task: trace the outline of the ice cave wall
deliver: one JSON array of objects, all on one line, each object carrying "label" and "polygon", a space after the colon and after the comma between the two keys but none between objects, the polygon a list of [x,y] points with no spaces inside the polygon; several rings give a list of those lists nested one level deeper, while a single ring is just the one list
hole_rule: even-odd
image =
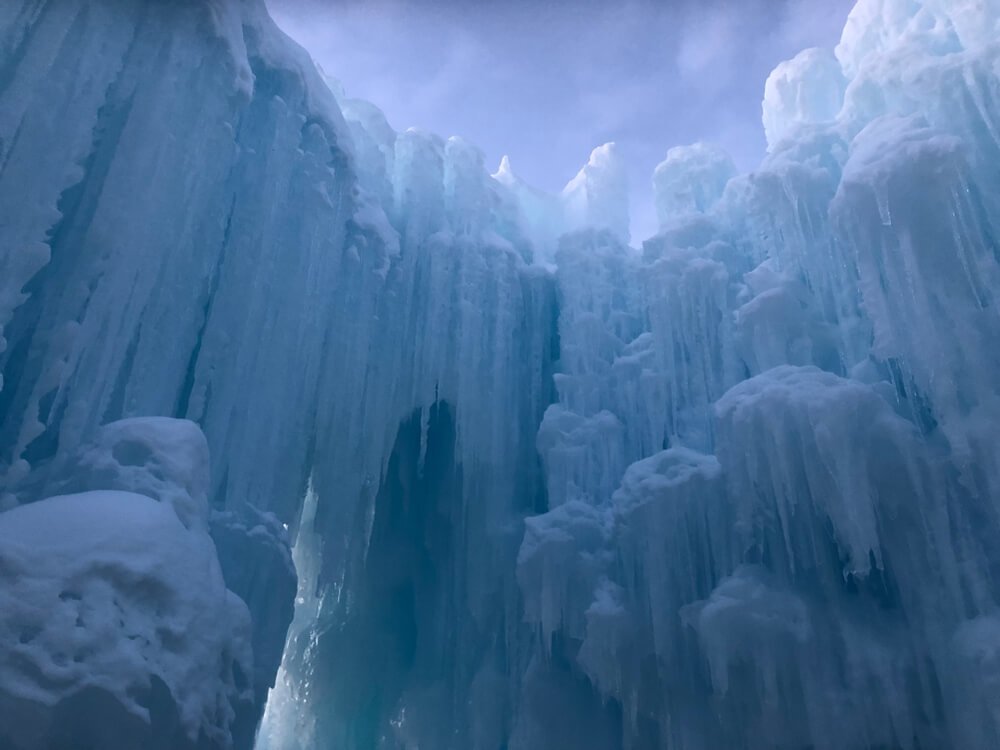
[{"label": "ice cave wall", "polygon": [[[2,334],[0,566],[24,582],[0,617],[1,646],[20,668],[0,684],[0,705],[19,708],[0,740],[58,747],[66,727],[106,718],[135,746],[248,747],[267,700],[257,745],[274,750],[322,748],[991,748],[1000,744],[998,587],[998,321],[999,7],[961,0],[860,0],[835,51],[809,50],[774,70],[762,107],[770,154],[756,173],[737,177],[728,156],[704,144],[672,149],[653,177],[662,231],[631,250],[622,173],[613,143],[600,148],[560,195],[548,196],[521,182],[506,160],[491,178],[474,146],[416,131],[395,133],[372,104],[351,99],[275,28],[258,0],[192,0],[176,3],[20,1],[0,9],[0,221]],[[146,556],[57,534],[46,549],[97,563],[42,567],[23,537],[47,528],[46,515],[79,509],[79,525],[132,501],[117,534],[162,538]],[[144,637],[151,657],[110,664],[88,650],[109,585],[128,613],[116,632],[125,654]],[[174,544],[204,558],[205,586],[185,590],[169,572]],[[229,592],[213,623],[183,619],[222,575]],[[178,652],[155,626],[157,606],[173,612],[199,653]],[[68,619],[72,655],[52,646],[60,635],[36,624],[50,611]],[[215,685],[185,663],[216,659]],[[165,592],[162,603],[131,603],[145,585]],[[129,572],[110,579],[102,554]]]},{"label": "ice cave wall", "polygon": [[[981,4],[860,2],[835,53],[811,49],[778,67],[767,83],[763,108],[771,153],[756,173],[735,179],[726,156],[702,145],[673,150],[655,174],[662,233],[644,243],[641,259],[584,238],[564,237],[557,258],[562,354],[556,379],[560,402],[548,409],[537,439],[549,481],[550,512],[528,519],[518,567],[526,618],[538,626],[538,672],[566,663],[621,712],[611,720],[625,747],[867,748],[990,747],[998,742],[994,707],[997,498],[996,314],[998,189],[997,8]],[[564,739],[561,721],[526,704],[515,722],[512,747],[615,747],[606,740]],[[523,684],[530,693],[536,678],[529,670]]]},{"label": "ice cave wall", "polygon": [[[467,625],[457,636],[441,623],[438,651],[458,636],[472,652],[490,635],[517,585],[495,571],[513,569],[520,529],[512,520],[545,505],[534,497],[539,469],[532,438],[550,396],[555,322],[554,285],[544,270],[529,267],[531,249],[512,200],[489,176],[476,149],[415,131],[396,135],[368,104],[344,103],[354,118],[347,124],[333,95],[305,54],[276,30],[259,2],[67,3],[55,0],[5,6],[2,26],[4,263],[2,434],[4,506],[11,508],[59,493],[90,455],[107,453],[86,489],[122,489],[122,476],[159,472],[148,451],[122,461],[101,439],[100,427],[134,415],[163,415],[197,421],[211,450],[210,529],[227,583],[252,609],[256,716],[277,669],[295,588],[284,528],[295,533],[307,487],[323,497],[309,529],[321,538],[322,565],[308,583],[327,593],[324,618],[342,617],[367,579],[366,554],[387,510],[375,514],[381,486],[398,453],[420,474],[427,465],[458,478],[438,508],[419,508],[424,526],[404,533],[417,551],[434,522],[447,531],[441,551],[448,556],[433,582]],[[51,677],[29,677],[7,688],[49,705],[87,684],[57,690]],[[231,716],[219,715],[214,722],[244,748]],[[408,559],[386,561],[405,589]],[[36,653],[14,642],[10,647],[27,659]],[[302,671],[323,670],[321,660],[309,660]],[[480,635],[467,609],[486,622]],[[37,719],[43,737],[51,716]],[[321,717],[320,703],[304,706]]]}]

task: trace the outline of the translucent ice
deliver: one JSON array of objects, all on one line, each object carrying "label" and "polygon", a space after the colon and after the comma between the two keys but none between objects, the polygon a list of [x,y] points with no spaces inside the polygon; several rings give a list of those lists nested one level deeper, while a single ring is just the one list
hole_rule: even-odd
[{"label": "translucent ice", "polygon": [[562,191],[562,198],[565,208],[565,227],[570,230],[583,228],[606,229],[627,242],[629,236],[629,214],[627,180],[624,163],[614,143],[607,143],[593,150],[587,163]]},{"label": "translucent ice", "polygon": [[796,128],[804,125],[834,122],[840,111],[846,86],[846,80],[837,59],[827,50],[814,48],[803,51],[791,60],[782,63],[771,73],[766,82],[763,104],[763,123],[767,141],[772,147],[795,132]]},{"label": "translucent ice", "polygon": [[654,171],[653,183],[656,196],[657,212],[661,228],[665,228],[672,218],[693,212],[707,212],[722,196],[728,182],[737,172],[729,155],[717,148],[701,143],[690,146],[672,148],[665,159]]},{"label": "translucent ice", "polygon": [[[766,84],[762,112],[770,151],[756,171],[739,176],[725,153],[703,144],[671,149],[653,177],[660,230],[630,247],[626,178],[614,145],[599,146],[567,188],[554,196],[527,185],[505,159],[492,176],[473,144],[420,131],[395,132],[375,105],[352,98],[272,25],[260,0],[143,4],[22,0],[0,8],[0,203],[0,354],[0,544],[1,640],[0,744],[31,744],[71,726],[109,748],[130,742],[248,748],[267,699],[258,747],[274,750],[433,748],[443,750],[540,750],[991,748],[1000,746],[998,630],[1000,551],[1000,346],[996,289],[1000,288],[1000,91],[994,0],[860,0],[835,51],[807,50],[776,69]],[[188,638],[156,632],[163,625],[185,624]]]}]

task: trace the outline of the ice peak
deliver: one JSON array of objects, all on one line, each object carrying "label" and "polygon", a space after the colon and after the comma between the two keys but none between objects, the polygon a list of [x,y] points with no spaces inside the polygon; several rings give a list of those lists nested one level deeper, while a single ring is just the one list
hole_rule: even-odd
[{"label": "ice peak", "polygon": [[509,156],[505,154],[502,157],[498,169],[492,176],[495,180],[509,186],[518,180],[512,169],[510,162]]},{"label": "ice peak", "polygon": [[594,167],[602,166],[618,162],[620,158],[615,141],[611,141],[604,144],[593,149],[590,155],[587,166]]},{"label": "ice peak", "polygon": [[568,229],[572,230],[586,228],[606,228],[627,240],[629,233],[628,189],[626,168],[614,142],[609,142],[593,149],[587,163],[565,187],[562,192]]},{"label": "ice peak", "polygon": [[567,195],[589,181],[603,174],[610,176],[620,176],[615,173],[624,172],[624,163],[617,150],[615,142],[609,142],[593,149],[587,162],[574,178],[569,181],[563,190],[563,194]]}]

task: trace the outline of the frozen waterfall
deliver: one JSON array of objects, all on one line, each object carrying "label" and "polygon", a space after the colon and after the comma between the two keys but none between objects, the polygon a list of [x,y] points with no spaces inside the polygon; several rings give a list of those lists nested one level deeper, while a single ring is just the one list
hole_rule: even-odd
[{"label": "frozen waterfall", "polygon": [[416,130],[395,133],[375,105],[351,98],[272,23],[261,0],[118,1],[9,0],[0,12],[0,747],[190,750],[991,750],[1000,746],[1000,4],[995,0],[858,0],[835,50],[809,49],[774,69],[761,107],[769,154],[755,172],[739,176],[728,154],[706,143],[671,148],[652,176],[659,232],[630,239],[624,167],[614,144],[600,145],[560,194],[529,186],[506,158],[493,175],[474,145]]}]

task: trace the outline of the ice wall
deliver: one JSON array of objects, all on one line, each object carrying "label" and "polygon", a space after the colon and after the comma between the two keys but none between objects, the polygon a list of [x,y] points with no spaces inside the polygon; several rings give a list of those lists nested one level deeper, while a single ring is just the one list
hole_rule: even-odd
[{"label": "ice wall", "polygon": [[[203,493],[211,503],[228,585],[254,608],[256,717],[260,713],[280,655],[295,589],[295,575],[279,563],[289,544],[273,534],[279,552],[267,553],[256,523],[239,525],[234,519],[273,511],[277,525],[294,521],[308,474],[325,339],[335,307],[355,189],[339,110],[305,55],[282,41],[261,8],[251,3],[52,2],[7,4],[0,29],[4,63],[0,194],[4,209],[1,247],[4,252],[0,413],[4,504],[21,503],[51,494],[44,489],[105,422],[136,415],[185,416],[199,423],[211,446],[212,470]],[[232,731],[244,747],[253,738],[254,717],[247,733],[219,716],[221,743]],[[261,550],[230,565],[229,554],[243,547]],[[262,627],[276,611],[278,622]]]},{"label": "ice wall", "polygon": [[[995,29],[1000,10],[976,2],[859,2],[835,53],[811,49],[777,68],[766,84],[763,117],[771,153],[756,173],[735,179],[724,155],[702,145],[672,150],[654,177],[662,232],[645,242],[642,258],[620,250],[614,274],[595,248],[566,237],[556,271],[564,352],[556,378],[560,400],[546,411],[538,442],[549,480],[550,511],[528,520],[517,568],[527,619],[535,625],[540,673],[525,673],[525,690],[551,691],[552,670],[586,680],[611,711],[603,729],[620,740],[573,739],[565,747],[787,748],[994,747],[1000,739],[994,713],[993,624],[997,609],[997,373],[997,166],[998,43],[981,28]],[[558,747],[561,718],[525,707],[515,721],[515,747]],[[582,347],[566,356],[570,339]]]},{"label": "ice wall", "polygon": [[[317,737],[301,731],[302,742],[383,732],[399,711],[392,698],[359,715],[326,671],[345,650],[364,659],[410,637],[392,618],[418,618],[430,633],[420,645],[424,674],[405,657],[395,680],[374,670],[354,687],[361,700],[384,688],[441,712],[469,687],[479,663],[500,662],[506,606],[518,596],[513,573],[523,514],[544,505],[533,435],[550,398],[555,341],[553,280],[530,263],[533,249],[514,198],[490,177],[476,148],[415,131],[396,134],[370,104],[336,99],[308,58],[272,25],[260,2],[146,4],[54,1],[14,3],[2,15],[3,98],[2,173],[4,277],[0,407],[4,508],[54,495],[57,477],[79,474],[74,457],[99,437],[100,425],[137,414],[187,417],[203,429],[211,454],[208,524],[226,583],[252,610],[253,697],[258,716],[275,675],[295,592],[286,528],[301,541],[318,539],[311,555],[299,550],[304,591],[323,595],[318,619],[297,626],[287,660],[303,723],[322,716]],[[381,625],[351,603],[367,592],[391,617]],[[248,746],[233,722],[221,715],[217,742]],[[320,499],[306,529],[299,529],[304,495],[310,485]],[[453,646],[476,656],[458,667],[444,658]],[[296,649],[325,634],[319,658]],[[371,652],[359,647],[354,633],[373,632]],[[155,488],[148,483],[133,489],[147,497]]]},{"label": "ice wall", "polygon": [[[0,324],[1,559],[18,562],[33,598],[9,631],[36,614],[96,607],[114,578],[92,565],[79,601],[58,598],[73,567],[29,557],[3,529],[43,523],[46,508],[88,515],[85,492],[127,491],[99,503],[122,523],[118,535],[183,540],[233,607],[232,644],[210,627],[203,642],[241,665],[191,695],[182,674],[205,655],[152,647],[155,680],[139,668],[119,673],[157,689],[156,716],[110,690],[102,666],[70,668],[71,681],[0,683],[0,701],[37,687],[34,723],[0,712],[0,738],[36,743],[63,717],[129,716],[127,738],[248,748],[267,701],[256,745],[271,750],[434,748],[497,750],[644,748],[992,748],[1000,744],[996,694],[1000,470],[997,321],[1000,116],[996,6],[963,0],[860,0],[835,51],[809,50],[777,68],[766,85],[762,114],[770,152],[757,172],[740,177],[720,150],[703,144],[673,149],[654,174],[660,233],[630,248],[623,172],[612,143],[598,148],[559,196],[531,189],[504,163],[491,177],[473,145],[414,130],[396,133],[374,105],[351,98],[275,28],[258,0],[138,4],[115,0],[9,3],[0,13]],[[35,666],[55,657],[59,632],[11,646]],[[87,520],[76,544],[100,552],[108,531]],[[80,711],[76,693],[93,688],[93,675],[108,713]],[[163,559],[162,590],[172,591],[171,550],[155,547],[134,559]],[[136,622],[156,622],[155,602],[137,607]],[[187,418],[178,433],[144,416]],[[149,499],[171,506],[178,521],[160,519]],[[199,723],[203,705],[224,706]]]}]

